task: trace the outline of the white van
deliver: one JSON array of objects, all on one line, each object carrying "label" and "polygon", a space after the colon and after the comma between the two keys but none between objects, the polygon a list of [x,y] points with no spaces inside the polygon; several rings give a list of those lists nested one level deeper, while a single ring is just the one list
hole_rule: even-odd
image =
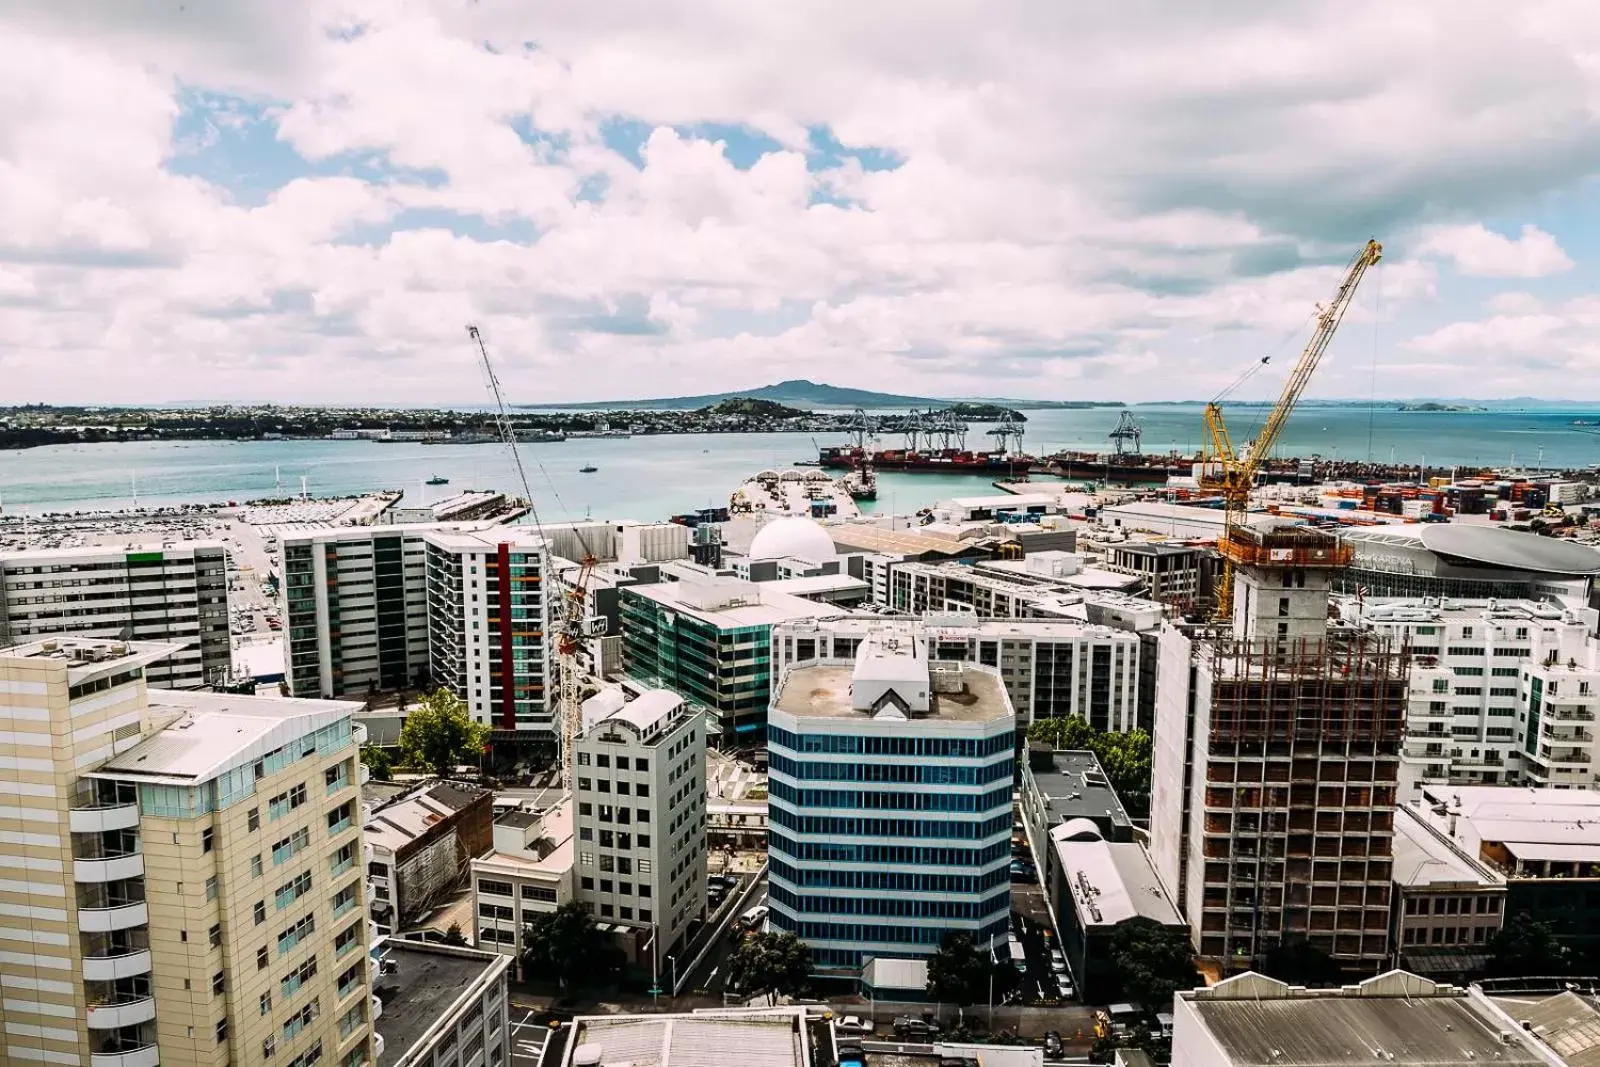
[{"label": "white van", "polygon": [[740,916],[740,923],[747,928],[757,928],[765,919],[769,910],[766,905],[755,905]]}]

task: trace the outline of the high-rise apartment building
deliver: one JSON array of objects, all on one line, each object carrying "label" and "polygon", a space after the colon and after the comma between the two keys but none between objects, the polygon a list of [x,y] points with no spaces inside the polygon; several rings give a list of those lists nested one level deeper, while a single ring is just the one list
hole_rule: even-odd
[{"label": "high-rise apartment building", "polygon": [[770,923],[807,941],[815,964],[824,972],[852,973],[872,957],[931,957],[945,932],[965,931],[983,951],[1008,935],[1010,906],[1009,872],[1016,718],[996,668],[930,661],[925,640],[885,633],[868,636],[853,658],[798,662],[785,672],[773,697],[768,726],[769,788]]},{"label": "high-rise apartment building", "polygon": [[371,1064],[366,919],[361,887],[357,741],[347,707],[327,703],[147,689],[146,671],[172,648],[64,637],[0,649],[0,716],[9,740],[0,767],[7,830],[0,838],[0,940],[0,983],[6,988],[0,1063],[84,1063],[107,1067],[268,1062],[294,1067]]},{"label": "high-rise apartment building", "polygon": [[972,662],[998,670],[1020,725],[1044,718],[1077,716],[1104,730],[1127,731],[1137,726],[1141,644],[1138,634],[1126,630],[1080,622],[1039,619],[992,619],[946,614],[915,620],[886,620],[880,617],[851,615],[822,619],[800,619],[777,625],[772,629],[772,670],[777,676],[792,665],[811,659],[852,659],[865,640],[874,633],[892,633],[924,641],[931,662]]},{"label": "high-rise apartment building", "polygon": [[703,915],[706,902],[706,795],[704,716],[671,691],[651,690],[628,702],[619,688],[608,688],[583,705],[581,734],[575,739],[574,798],[576,806],[577,897],[589,904],[598,921],[654,931],[657,939],[651,950],[659,964],[677,945],[691,921]]},{"label": "high-rise apartment building", "polygon": [[1408,660],[1393,642],[1369,631],[1328,626],[1328,590],[1333,573],[1348,561],[1349,551],[1323,531],[1268,522],[1231,530],[1220,546],[1235,567],[1233,620],[1227,630],[1186,632],[1169,625],[1161,639],[1152,812],[1152,852],[1164,881],[1178,899],[1200,954],[1226,972],[1251,969],[1287,935],[1302,935],[1354,972],[1375,970],[1387,961],[1394,810],[1405,721]]},{"label": "high-rise apartment building", "polygon": [[[1344,617],[1386,635],[1411,653],[1406,736],[1401,765],[1402,800],[1416,799],[1424,783],[1564,785],[1586,787],[1595,780],[1594,721],[1600,705],[1600,665],[1596,661],[1593,612],[1537,600],[1350,599],[1338,604]],[[1564,706],[1551,706],[1551,696]]]},{"label": "high-rise apartment building", "polygon": [[174,643],[181,646],[168,658],[148,665],[149,683],[166,688],[193,688],[227,682],[231,664],[226,548],[220,541],[197,540],[107,547],[36,550],[0,553],[0,647],[51,634],[89,634],[110,639]]},{"label": "high-rise apartment building", "polygon": [[544,589],[549,557],[544,541],[532,527],[479,524],[378,526],[312,532],[283,538],[287,678],[293,695],[335,697],[412,687],[446,685],[467,703],[475,720],[495,727],[498,739],[550,743],[554,736],[548,691],[551,668],[547,643],[549,600]]}]

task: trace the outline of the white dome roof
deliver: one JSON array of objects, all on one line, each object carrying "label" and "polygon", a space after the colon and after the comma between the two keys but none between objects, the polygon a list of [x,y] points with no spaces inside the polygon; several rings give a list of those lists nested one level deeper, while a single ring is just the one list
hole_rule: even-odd
[{"label": "white dome roof", "polygon": [[801,517],[785,517],[771,522],[761,528],[752,541],[748,555],[751,560],[773,560],[783,558],[795,558],[817,564],[835,560],[836,552],[832,539],[821,525],[812,519]]}]

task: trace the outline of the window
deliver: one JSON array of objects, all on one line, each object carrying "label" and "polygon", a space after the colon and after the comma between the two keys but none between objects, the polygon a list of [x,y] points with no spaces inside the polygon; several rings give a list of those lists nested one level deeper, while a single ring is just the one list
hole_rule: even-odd
[{"label": "window", "polygon": [[250,864],[250,870],[252,879],[256,879],[262,877],[263,873],[263,864],[261,855],[258,854],[251,857]]},{"label": "window", "polygon": [[640,808],[636,810],[636,822],[640,824],[647,824],[650,822],[648,809]]},{"label": "window", "polygon": [[280,865],[287,861],[309,846],[310,837],[309,830],[305,828],[301,828],[289,836],[281,840],[274,845],[272,851],[274,865]]},{"label": "window", "polygon": [[205,900],[212,901],[216,899],[218,895],[218,880],[217,876],[213,875],[207,878],[205,884]]},{"label": "window", "polygon": [[632,834],[627,832],[618,832],[616,836],[617,846],[620,849],[625,850],[632,849]]},{"label": "window", "polygon": [[315,998],[289,1018],[282,1028],[282,1037],[285,1042],[291,1041],[301,1032],[312,1023],[320,1012]]},{"label": "window", "polygon": [[270,1059],[274,1055],[276,1042],[274,1036],[267,1036],[262,1043],[262,1053],[263,1059]]},{"label": "window", "polygon": [[324,775],[326,791],[331,792],[344,787],[348,782],[348,769],[346,763],[341,763],[325,770]]},{"label": "window", "polygon": [[265,969],[268,965],[268,949],[262,946],[257,953],[256,959],[258,970]]},{"label": "window", "polygon": [[641,848],[647,848],[651,846],[651,836],[648,834],[641,833],[637,835],[638,846]]},{"label": "window", "polygon": [[[650,796],[650,786],[646,783],[640,783],[636,786],[635,795],[641,798]],[[639,821],[645,821],[644,813],[644,809],[639,809]]]},{"label": "window", "polygon": [[259,1000],[259,1014],[264,1016],[270,1013],[272,1006],[272,1000],[270,992],[265,992],[260,995]]},{"label": "window", "polygon": [[247,814],[247,831],[252,832],[257,831],[260,826],[260,821],[259,808],[250,808]]},{"label": "window", "polygon": [[336,956],[342,956],[345,952],[358,944],[360,930],[364,920],[358,919],[336,935],[335,946]]},{"label": "window", "polygon": [[228,1018],[225,1016],[215,1024],[216,1044],[220,1046],[226,1042],[228,1034]]},{"label": "window", "polygon": [[579,829],[579,839],[583,841],[592,841],[594,837],[592,828],[586,826]]},{"label": "window", "polygon": [[594,887],[594,877],[584,876],[580,880],[580,885],[582,889],[589,891],[593,891]]},{"label": "window", "polygon": [[308,914],[284,930],[278,937],[278,955],[282,956],[293,950],[300,942],[313,934],[315,929],[314,915]]},{"label": "window", "polygon": [[257,901],[253,907],[253,917],[256,925],[260,925],[266,921],[266,910],[264,901]]},{"label": "window", "polygon": [[214,830],[210,827],[206,827],[202,829],[201,840],[203,853],[208,853],[214,850]]},{"label": "window", "polygon": [[604,768],[609,767],[610,763],[609,756],[605,754],[600,754],[596,756],[596,766]]},{"label": "window", "polygon": [[556,890],[551,887],[529,885],[525,884],[521,888],[521,896],[523,900],[554,902],[557,898]]},{"label": "window", "polygon": [[335,834],[341,832],[351,825],[352,802],[346,801],[345,803],[327,813],[327,824],[329,834]]},{"label": "window", "polygon": [[332,907],[333,916],[337,918],[341,916],[356,904],[358,883],[352,882],[339,891],[334,897]]},{"label": "window", "polygon": [[615,863],[615,859],[612,855],[602,854],[599,858],[599,867],[602,872],[614,872],[616,868]]},{"label": "window", "polygon": [[589,752],[578,752],[578,766],[591,766],[591,757]]},{"label": "window", "polygon": [[511,883],[492,880],[479,880],[478,887],[480,894],[485,894],[501,896],[512,896],[514,892]]},{"label": "window", "polygon": [[225,992],[226,984],[226,976],[225,972],[218,972],[213,976],[212,987],[213,996],[217,996],[221,995]]},{"label": "window", "polygon": [[221,944],[221,928],[220,924],[213,924],[208,931],[208,938],[209,946],[213,948],[219,948]]},{"label": "window", "polygon": [[277,890],[275,899],[276,909],[280,911],[296,902],[312,890],[312,876],[310,872],[302,872]]},{"label": "window", "polygon": [[629,767],[629,761],[628,757],[622,756],[617,756],[615,763],[615,768],[619,770],[627,770]]},{"label": "window", "polygon": [[336,988],[336,995],[342,999],[361,982],[363,975],[362,965],[358,962],[339,975]]},{"label": "window", "polygon": [[280,984],[281,996],[286,1000],[318,974],[317,957],[313,954],[283,978]]},{"label": "window", "polygon": [[642,772],[648,771],[649,768],[647,759],[642,757],[635,760],[635,770]]},{"label": "window", "polygon": [[269,803],[269,817],[275,821],[297,809],[306,802],[308,795],[305,783],[299,783],[287,791],[272,798]]},{"label": "window", "polygon": [[338,877],[353,867],[355,860],[355,842],[349,842],[333,853],[330,859],[330,869],[332,877]]},{"label": "window", "polygon": [[579,816],[587,817],[592,814],[592,804],[585,802],[581,802],[579,805]]},{"label": "window", "polygon": [[652,890],[650,884],[642,881],[638,886],[638,893],[640,897],[648,898],[652,896]]},{"label": "window", "polygon": [[651,909],[640,908],[638,914],[639,920],[643,922],[649,922],[653,921],[653,913]]}]

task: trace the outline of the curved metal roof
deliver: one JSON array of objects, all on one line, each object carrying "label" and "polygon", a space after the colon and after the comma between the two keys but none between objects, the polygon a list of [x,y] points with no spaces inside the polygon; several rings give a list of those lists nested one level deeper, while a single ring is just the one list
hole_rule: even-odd
[{"label": "curved metal roof", "polygon": [[1499,527],[1450,523],[1424,526],[1420,529],[1421,544],[1438,555],[1476,564],[1549,574],[1574,575],[1600,575],[1600,552],[1589,546]]}]

